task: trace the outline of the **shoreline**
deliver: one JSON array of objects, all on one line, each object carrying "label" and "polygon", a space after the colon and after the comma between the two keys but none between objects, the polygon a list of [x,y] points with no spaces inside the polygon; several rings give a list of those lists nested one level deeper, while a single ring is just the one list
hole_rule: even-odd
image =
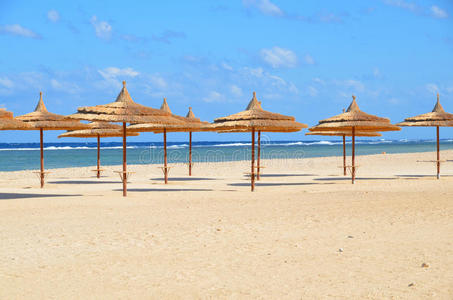
[{"label": "shoreline", "polygon": [[[328,155],[324,156],[315,156],[295,158],[261,158],[261,161],[274,161],[278,162],[280,161],[303,160],[317,159],[334,158],[339,158],[343,159],[343,155]],[[435,157],[436,153],[435,151],[406,152],[390,153],[362,154],[356,150],[356,157],[370,157],[384,155],[413,155],[422,154],[424,155],[430,153]],[[195,164],[216,164],[240,162],[250,162],[250,158],[246,158],[244,159],[233,160],[217,161],[194,161]],[[59,167],[46,167],[45,165],[45,170],[77,169],[92,168],[96,166],[94,160],[93,165],[81,166],[73,166],[69,167],[65,166]],[[9,171],[1,171],[0,169],[0,174],[8,174],[18,172],[28,172],[39,171],[39,168],[35,168],[33,169],[25,169]],[[128,167],[141,166],[139,167],[150,166],[157,166],[163,164],[163,162],[155,162],[157,163],[128,164]],[[453,149],[449,149],[445,150],[440,150],[441,157],[450,154],[453,161]],[[122,167],[122,162],[114,164],[101,164],[101,168],[105,167],[109,168]],[[169,162],[169,165],[176,166],[180,166],[187,165],[187,162]],[[346,159],[349,160],[351,159],[350,155],[350,151],[347,151]],[[443,160],[447,160],[445,156]],[[95,158],[93,156],[93,161]]]}]

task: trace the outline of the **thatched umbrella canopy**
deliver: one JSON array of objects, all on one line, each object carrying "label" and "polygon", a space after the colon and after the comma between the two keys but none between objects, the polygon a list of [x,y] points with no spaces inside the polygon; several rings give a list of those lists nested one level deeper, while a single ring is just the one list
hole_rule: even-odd
[{"label": "thatched umbrella canopy", "polygon": [[17,120],[13,118],[13,113],[8,111],[4,108],[0,108],[0,130],[27,130],[31,129],[30,125],[24,122]]},{"label": "thatched umbrella canopy", "polygon": [[414,117],[406,118],[404,121],[397,124],[399,126],[406,126],[413,127],[411,126],[432,127],[436,127],[437,145],[437,160],[435,161],[437,166],[437,179],[441,178],[440,177],[440,150],[439,131],[439,127],[453,127],[453,114],[445,112],[439,100],[439,94],[437,94],[437,102],[432,112],[427,113],[419,115]]},{"label": "thatched umbrella canopy", "polygon": [[[122,137],[123,134],[121,126],[109,123],[110,122],[92,122],[87,125],[91,128],[89,129],[78,130],[68,131],[58,136],[58,138],[68,137],[81,138],[90,138],[94,137],[97,138],[97,169],[95,170],[98,178],[100,178],[100,174],[102,170],[100,168],[100,137]],[[131,132],[127,132],[127,136],[138,136],[140,133]]]},{"label": "thatched umbrella canopy", "polygon": [[28,130],[31,128],[28,124],[18,120],[13,119],[13,113],[8,111],[7,112],[5,108],[0,108],[0,130]]},{"label": "thatched umbrella canopy", "polygon": [[94,121],[99,121],[118,122],[123,124],[123,170],[121,173],[123,184],[123,196],[127,196],[127,173],[126,144],[126,123],[140,123],[144,122],[148,123],[171,124],[180,123],[177,119],[173,118],[170,114],[158,109],[144,106],[134,102],[131,97],[126,87],[126,82],[123,80],[123,87],[116,100],[116,101],[108,104],[86,107],[79,107],[78,112],[70,116],[75,119]]},{"label": "thatched umbrella canopy", "polygon": [[[332,136],[342,136],[343,142],[343,166],[344,176],[348,175],[347,174],[346,169],[347,171],[346,162],[346,136],[352,136],[352,132],[346,131],[343,132],[339,131],[338,132],[332,131],[312,131],[305,134],[307,135],[311,135]],[[357,138],[358,136],[365,137],[378,137],[382,136],[382,134],[375,132],[356,132],[355,135]]]},{"label": "thatched umbrella canopy", "polygon": [[246,109],[245,110],[235,114],[215,119],[212,127],[219,132],[252,132],[251,177],[251,190],[254,191],[255,175],[255,131],[258,131],[258,145],[260,150],[260,138],[261,132],[296,132],[308,127],[306,124],[296,122],[294,117],[271,112],[263,110],[260,103],[257,99],[254,91],[253,96]]},{"label": "thatched umbrella canopy", "polygon": [[167,154],[167,132],[189,132],[189,176],[193,175],[192,174],[192,132],[207,131],[212,131],[210,123],[201,121],[200,119],[195,117],[191,107],[189,107],[189,113],[184,117],[172,114],[166,99],[165,97],[160,109],[170,114],[182,123],[176,124],[163,126],[160,124],[153,124],[147,123],[135,124],[128,126],[128,130],[136,132],[146,132],[163,133],[164,147],[164,181],[166,185],[168,182],[168,177]]},{"label": "thatched umbrella canopy", "polygon": [[74,130],[87,128],[87,125],[71,119],[65,116],[49,112],[44,104],[42,97],[42,92],[40,92],[40,98],[36,107],[33,112],[16,117],[16,119],[25,122],[30,126],[29,130],[40,130],[40,143],[41,165],[40,174],[41,188],[45,187],[44,186],[44,180],[45,176],[44,167],[43,135],[43,130]]},{"label": "thatched umbrella canopy", "polygon": [[352,136],[352,182],[354,185],[355,177],[355,140],[356,132],[362,132],[369,131],[373,132],[388,131],[397,131],[402,129],[395,125],[391,124],[389,119],[368,114],[360,110],[357,104],[355,95],[352,95],[353,100],[347,110],[343,113],[330,118],[319,121],[319,124],[309,129],[311,131],[319,132],[320,131],[333,131],[350,132]]}]

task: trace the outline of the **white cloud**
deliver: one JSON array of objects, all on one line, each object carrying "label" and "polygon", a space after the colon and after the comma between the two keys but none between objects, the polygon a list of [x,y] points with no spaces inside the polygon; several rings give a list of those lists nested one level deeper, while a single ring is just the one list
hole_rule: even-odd
[{"label": "white cloud", "polygon": [[72,94],[76,94],[80,92],[80,88],[77,84],[73,83],[60,81],[54,78],[50,80],[50,83],[53,89],[60,91],[64,91],[64,92]]},{"label": "white cloud", "polygon": [[221,64],[221,65],[224,69],[229,71],[233,71],[233,67],[224,62],[222,63]]},{"label": "white cloud", "polygon": [[332,13],[328,13],[328,14],[321,15],[319,16],[319,20],[320,22],[329,23],[340,23],[342,22],[342,18],[341,17],[336,15]]},{"label": "white cloud", "polygon": [[98,70],[99,74],[105,79],[115,79],[120,76],[125,77],[135,77],[139,75],[140,73],[136,71],[131,68],[123,68],[123,69],[115,67],[109,67],[102,70]]},{"label": "white cloud", "polygon": [[9,78],[5,77],[0,77],[0,95],[8,95],[12,93],[13,91],[14,84]]},{"label": "white cloud", "polygon": [[389,98],[388,101],[389,103],[393,105],[397,105],[400,104],[401,101],[397,98],[391,97],[393,98]]},{"label": "white cloud", "polygon": [[0,85],[6,88],[9,88],[10,89],[14,87],[14,84],[9,78],[5,77],[0,77]]},{"label": "white cloud", "polygon": [[308,94],[312,97],[314,97],[318,95],[319,93],[319,92],[315,87],[309,86],[307,89]]},{"label": "white cloud", "polygon": [[315,60],[314,59],[311,55],[307,54],[304,59],[306,64],[310,65],[314,65],[315,64]]},{"label": "white cloud", "polygon": [[232,84],[234,85],[231,85],[230,90],[233,95],[237,97],[241,97],[243,94],[242,89],[236,85]]},{"label": "white cloud", "polygon": [[311,79],[314,81],[312,82],[314,82],[321,85],[325,85],[325,81],[321,79],[316,77],[316,78]]},{"label": "white cloud", "polygon": [[402,0],[387,0],[383,2],[387,3],[386,4],[404,9],[414,12],[418,10],[418,6],[416,4]]},{"label": "white cloud", "polygon": [[439,88],[436,84],[430,83],[428,84],[426,84],[426,88],[430,93],[435,94],[439,92]]},{"label": "white cloud", "polygon": [[264,91],[266,93],[265,98],[272,98],[268,95],[274,94],[276,98],[280,97],[284,93],[290,92],[292,94],[298,94],[299,92],[296,86],[291,82],[287,82],[282,78],[264,71],[262,68],[256,68],[242,67],[237,75],[242,82],[246,83],[247,86],[262,86]]},{"label": "white cloud", "polygon": [[365,87],[363,83],[357,80],[349,79],[345,80],[334,80],[333,83],[339,87],[348,89],[348,92],[352,91],[353,92],[363,92],[365,91]]},{"label": "white cloud", "polygon": [[211,91],[207,96],[202,99],[205,102],[209,102],[207,103],[214,102],[222,102],[226,99],[225,98],[223,95],[216,91]]},{"label": "white cloud", "polygon": [[263,69],[259,67],[260,68],[251,68],[245,67],[244,70],[248,72],[249,74],[250,72],[250,75],[257,77],[263,77],[264,71]]},{"label": "white cloud", "polygon": [[21,82],[20,81],[20,86],[30,88],[42,90],[44,89],[47,81],[46,79],[46,75],[44,73],[36,72],[32,72],[26,72],[20,73],[19,77]]},{"label": "white cloud", "polygon": [[380,68],[374,68],[373,70],[373,74],[375,78],[377,78],[381,77],[381,73],[379,69]]},{"label": "white cloud", "polygon": [[55,79],[51,79],[51,86],[56,89],[60,89],[62,86],[62,84]]},{"label": "white cloud", "polygon": [[30,38],[40,39],[40,36],[31,30],[21,26],[22,25],[16,24],[12,24],[14,25],[8,25],[0,26],[0,33],[8,34]]},{"label": "white cloud", "polygon": [[363,83],[359,81],[350,79],[351,80],[346,80],[344,81],[344,85],[347,87],[349,87],[357,91],[358,92],[363,92],[365,89],[365,87]]},{"label": "white cloud", "polygon": [[413,2],[411,2],[403,0],[384,0],[384,3],[388,5],[401,8],[416,14],[419,15],[429,15],[432,17],[440,19],[448,18],[448,12],[435,5],[433,5],[430,7],[421,6]]},{"label": "white cloud", "polygon": [[269,0],[243,0],[242,2],[244,6],[249,7],[253,7],[257,8],[260,12],[267,15],[276,16],[283,16],[284,14],[282,10],[275,4],[273,3]]},{"label": "white cloud", "polygon": [[161,89],[165,89],[168,85],[165,79],[158,75],[151,75],[150,78],[150,82],[156,87]]},{"label": "white cloud", "polygon": [[288,87],[289,85],[288,89],[291,93],[296,94],[300,93],[299,92],[298,88],[291,82],[289,82]]},{"label": "white cloud", "polygon": [[49,10],[47,13],[47,17],[50,21],[54,22],[58,22],[60,18],[60,16],[58,12],[59,11],[53,10]]},{"label": "white cloud", "polygon": [[169,30],[165,30],[161,35],[153,35],[153,40],[164,43],[169,44],[171,44],[173,39],[177,39],[186,38],[186,34],[183,32]]},{"label": "white cloud", "polygon": [[270,49],[261,49],[261,56],[263,60],[274,68],[285,67],[291,68],[297,66],[297,56],[293,51],[275,46]]},{"label": "white cloud", "polygon": [[96,36],[102,39],[108,40],[109,39],[110,39],[112,32],[112,28],[110,24],[108,22],[104,21],[99,21],[96,16],[93,16],[90,21],[90,22],[93,26],[95,30]]},{"label": "white cloud", "polygon": [[443,19],[441,18],[448,18],[448,13],[444,10],[438,7],[439,6],[432,5],[430,9],[432,17]]},{"label": "white cloud", "polygon": [[278,76],[270,74],[267,74],[266,77],[271,80],[271,84],[277,86],[283,86],[287,85],[286,81],[282,78]]}]

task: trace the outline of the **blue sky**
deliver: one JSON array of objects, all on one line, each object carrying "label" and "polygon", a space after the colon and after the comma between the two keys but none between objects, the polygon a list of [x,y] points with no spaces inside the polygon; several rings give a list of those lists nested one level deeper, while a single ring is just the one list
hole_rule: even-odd
[{"label": "blue sky", "polygon": [[[351,102],[351,95],[355,94],[362,110],[399,122],[406,117],[430,111],[434,105],[438,91],[445,110],[453,112],[453,1],[372,0],[368,1],[227,0],[182,1],[13,1],[1,0],[0,5],[0,105],[20,115],[34,110],[41,90],[49,111],[62,114],[74,113],[77,107],[112,102],[120,91],[122,79],[127,81],[129,91],[136,102],[158,108],[165,96],[173,113],[185,115],[190,105],[198,117],[207,121],[243,110],[255,90],[264,109],[295,116],[297,120],[312,126],[320,120],[341,112]],[[432,138],[435,130],[422,128],[404,129],[400,132],[384,134],[384,138]],[[18,142],[38,142],[38,132],[1,132],[3,139]],[[196,133],[198,140],[249,140],[249,135],[237,134]],[[273,140],[314,139],[301,133],[283,134],[270,134]],[[133,139],[137,141],[161,141],[161,136],[147,133]],[[58,132],[47,132],[45,141],[57,141]],[[171,134],[173,141],[186,140],[186,134]],[[453,137],[453,129],[442,129],[443,138]]]}]

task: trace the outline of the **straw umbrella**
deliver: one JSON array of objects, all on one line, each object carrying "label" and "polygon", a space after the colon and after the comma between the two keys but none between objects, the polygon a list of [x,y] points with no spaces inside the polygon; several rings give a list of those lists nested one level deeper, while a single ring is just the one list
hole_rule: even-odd
[{"label": "straw umbrella", "polygon": [[193,166],[192,159],[192,132],[199,131],[210,131],[212,130],[209,123],[207,122],[202,121],[198,118],[196,118],[192,110],[192,107],[189,107],[189,110],[185,118],[185,120],[193,125],[195,125],[195,129],[193,128],[189,130],[189,176],[193,175],[192,174],[192,164]]},{"label": "straw umbrella", "polygon": [[164,181],[166,185],[168,182],[168,174],[169,168],[167,164],[167,132],[189,132],[189,176],[193,175],[192,174],[192,132],[207,131],[213,130],[208,122],[199,121],[201,120],[195,117],[191,107],[189,107],[189,113],[184,117],[172,114],[172,113],[166,100],[166,98],[164,98],[160,109],[166,112],[171,114],[173,117],[182,122],[179,124],[170,124],[166,125],[145,123],[135,124],[128,126],[128,131],[141,132],[146,132],[163,133],[164,149],[164,165],[163,169],[164,175]]},{"label": "straw umbrella", "polygon": [[261,106],[261,102],[257,100],[255,91],[253,93],[253,97],[244,111],[228,116],[215,119],[212,127],[219,132],[251,132],[251,136],[252,142],[251,146],[252,150],[251,157],[251,191],[254,191],[255,177],[255,132],[295,132],[308,127],[306,124],[296,122],[294,117],[279,114],[263,110]]},{"label": "straw umbrella", "polygon": [[0,108],[0,130],[29,130],[31,129],[30,125],[24,122],[14,119],[13,114],[14,113],[10,112],[3,108]]},{"label": "straw umbrella", "polygon": [[319,124],[309,129],[311,131],[317,132],[318,131],[325,131],[342,132],[346,131],[351,133],[352,137],[352,168],[351,172],[352,176],[352,184],[354,184],[355,178],[355,137],[358,132],[366,132],[395,131],[401,130],[400,127],[391,124],[389,119],[368,114],[360,110],[356,102],[356,98],[353,94],[353,100],[348,108],[346,112],[324,120],[319,121]]},{"label": "straw umbrella", "polygon": [[[352,133],[347,131],[343,132],[339,131],[340,132],[330,131],[314,131],[306,133],[306,135],[311,135],[332,136],[342,136],[343,142],[343,166],[344,176],[348,175],[347,174],[346,169],[347,169],[346,164],[346,136],[352,136]],[[355,136],[357,137],[361,136],[362,137],[378,137],[382,136],[382,134],[374,132],[356,132]]]},{"label": "straw umbrella", "polygon": [[71,119],[65,116],[52,113],[48,112],[42,98],[42,92],[40,92],[40,98],[36,107],[33,112],[16,117],[16,119],[25,122],[30,126],[30,130],[39,130],[40,132],[40,177],[41,188],[45,187],[44,186],[44,179],[45,177],[44,166],[43,131],[46,130],[74,130],[87,128],[87,125]]},{"label": "straw umbrella", "polygon": [[100,121],[117,122],[122,123],[123,137],[123,171],[120,172],[123,184],[123,196],[127,196],[127,173],[126,144],[126,123],[138,123],[145,122],[161,124],[177,124],[180,122],[164,111],[141,105],[133,101],[126,87],[126,82],[123,80],[123,88],[117,97],[116,101],[108,104],[86,107],[79,107],[78,112],[70,116],[71,118],[92,121]]},{"label": "straw umbrella", "polygon": [[439,100],[439,94],[437,94],[437,102],[432,112],[427,113],[413,117],[407,118],[403,122],[396,124],[399,126],[413,126],[432,127],[436,127],[437,145],[437,160],[435,161],[437,166],[437,179],[440,179],[440,150],[439,131],[439,127],[453,127],[453,114],[445,112]]},{"label": "straw umbrella", "polygon": [[[87,124],[91,129],[77,130],[69,131],[58,136],[58,138],[66,137],[83,138],[89,138],[93,137],[97,138],[97,167],[96,172],[97,178],[100,178],[101,169],[100,168],[100,138],[111,137],[122,137],[122,131],[121,126],[109,123],[110,122],[92,122]],[[140,134],[138,133],[127,132],[127,136],[137,136]]]},{"label": "straw umbrella", "polygon": [[0,108],[0,130],[28,130],[31,128],[28,124],[18,120],[13,119],[13,113],[5,110],[4,108]]}]

